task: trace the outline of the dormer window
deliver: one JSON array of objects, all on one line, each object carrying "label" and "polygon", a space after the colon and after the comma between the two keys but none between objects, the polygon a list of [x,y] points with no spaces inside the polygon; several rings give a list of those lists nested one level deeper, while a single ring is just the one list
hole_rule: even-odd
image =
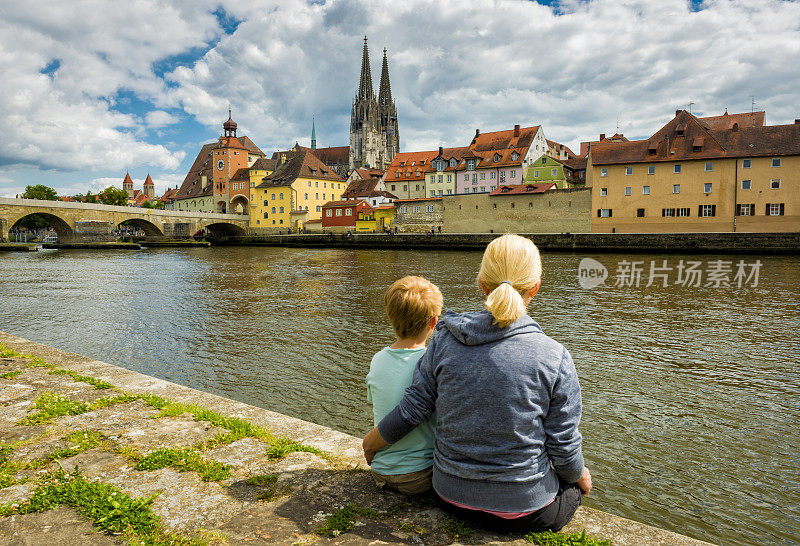
[{"label": "dormer window", "polygon": [[467,160],[467,169],[470,170],[474,170],[475,168],[475,161],[474,159],[471,159]]},{"label": "dormer window", "polygon": [[500,156],[499,154],[495,154],[493,157],[494,162],[499,162],[500,160]]},{"label": "dormer window", "polygon": [[679,125],[676,129],[676,134],[679,136],[684,136],[685,132],[685,126],[683,125]]},{"label": "dormer window", "polygon": [[698,152],[702,151],[703,147],[704,139],[702,138],[695,138],[693,141],[692,146],[693,152]]},{"label": "dormer window", "polygon": [[449,163],[450,167],[455,167],[456,165],[456,161],[455,159],[451,159]]},{"label": "dormer window", "polygon": [[517,154],[516,152],[512,154],[512,160],[514,161],[518,160],[519,156],[519,154]]}]

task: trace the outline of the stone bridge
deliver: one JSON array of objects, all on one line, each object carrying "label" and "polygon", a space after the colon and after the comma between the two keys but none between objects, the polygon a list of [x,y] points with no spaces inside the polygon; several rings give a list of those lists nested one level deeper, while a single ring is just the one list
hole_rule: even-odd
[{"label": "stone bridge", "polygon": [[205,229],[211,239],[223,239],[227,237],[246,235],[249,225],[249,217],[245,215],[163,210],[97,204],[10,198],[0,198],[0,242],[8,241],[9,231],[19,220],[29,216],[37,216],[45,220],[55,229],[62,244],[105,235],[122,224],[141,229],[149,237],[191,238],[198,230]]}]

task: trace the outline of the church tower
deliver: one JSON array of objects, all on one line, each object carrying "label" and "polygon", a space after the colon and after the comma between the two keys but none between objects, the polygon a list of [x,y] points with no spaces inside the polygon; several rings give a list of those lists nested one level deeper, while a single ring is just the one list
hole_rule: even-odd
[{"label": "church tower", "polygon": [[386,168],[392,161],[394,157],[399,151],[399,137],[397,113],[395,104],[392,98],[389,77],[387,55],[387,51],[384,47],[382,69],[378,100],[378,111],[380,123],[380,128],[385,149],[382,159],[383,164],[381,168]]},{"label": "church tower", "polygon": [[390,87],[386,50],[384,49],[383,65],[378,97],[374,94],[366,36],[363,51],[361,73],[358,91],[354,100],[351,112],[350,143],[349,163],[350,171],[367,166],[380,169],[386,169],[399,149],[399,138],[397,114]]}]

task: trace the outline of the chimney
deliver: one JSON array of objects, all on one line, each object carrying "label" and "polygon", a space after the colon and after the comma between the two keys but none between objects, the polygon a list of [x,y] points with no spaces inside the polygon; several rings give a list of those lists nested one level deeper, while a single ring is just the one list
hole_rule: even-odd
[{"label": "chimney", "polygon": [[480,133],[479,129],[476,129],[475,137],[477,138],[480,134]]},{"label": "chimney", "polygon": [[519,137],[520,133],[520,125],[518,124],[517,123],[514,127],[514,137]]},{"label": "chimney", "polygon": [[599,135],[599,140],[602,141],[605,139],[606,135],[604,133]]},{"label": "chimney", "polygon": [[675,115],[678,116],[681,112],[683,110],[679,109],[677,111],[676,109]]},{"label": "chimney", "polygon": [[439,156],[442,156],[443,154],[443,148],[441,145],[439,148]]}]

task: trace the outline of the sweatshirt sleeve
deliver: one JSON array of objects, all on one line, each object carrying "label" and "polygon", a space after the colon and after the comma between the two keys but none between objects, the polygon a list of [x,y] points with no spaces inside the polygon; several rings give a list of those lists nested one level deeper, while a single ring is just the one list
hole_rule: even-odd
[{"label": "sweatshirt sleeve", "polygon": [[582,454],[582,437],[579,431],[579,425],[582,409],[581,392],[577,374],[572,358],[567,350],[563,349],[559,372],[554,384],[548,413],[544,421],[544,428],[546,435],[545,445],[548,455],[557,474],[565,481],[569,483],[574,483],[582,476],[584,468],[584,460]]},{"label": "sweatshirt sleeve", "polygon": [[435,336],[425,353],[415,366],[411,385],[405,390],[403,398],[399,404],[378,423],[378,430],[382,438],[389,444],[394,444],[410,432],[418,425],[428,420],[434,412],[437,395],[436,381],[433,372],[432,358],[435,350]]}]

